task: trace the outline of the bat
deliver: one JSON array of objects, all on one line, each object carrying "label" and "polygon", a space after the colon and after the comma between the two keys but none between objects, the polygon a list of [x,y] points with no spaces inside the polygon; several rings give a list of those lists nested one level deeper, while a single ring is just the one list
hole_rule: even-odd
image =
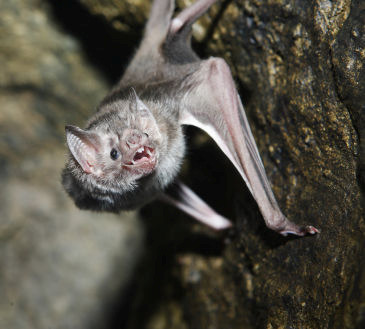
[{"label": "bat", "polygon": [[217,0],[199,0],[173,18],[174,0],[154,0],[142,41],[120,81],[102,101],[94,115],[90,118],[85,129],[70,125],[66,126],[66,139],[70,154],[62,175],[62,182],[65,189],[79,208],[101,211],[119,212],[123,210],[135,209],[157,198],[164,200],[214,229],[226,229],[232,225],[230,221],[217,213],[184,184],[176,179],[184,156],[185,146],[182,125],[193,125],[203,130],[212,138],[238,171],[257,203],[267,227],[283,235],[290,233],[301,236],[320,232],[314,226],[300,226],[288,220],[281,211],[272,191],[243,107],[227,63],[221,58],[200,59],[191,47],[191,25]]}]

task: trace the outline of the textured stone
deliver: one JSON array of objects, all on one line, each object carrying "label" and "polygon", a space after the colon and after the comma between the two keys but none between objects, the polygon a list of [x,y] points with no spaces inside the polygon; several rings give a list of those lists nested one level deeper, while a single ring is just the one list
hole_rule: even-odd
[{"label": "textured stone", "polygon": [[133,35],[135,29],[139,26],[141,27],[145,23],[150,6],[150,2],[143,0],[126,0],[122,1],[112,0],[79,0],[92,14],[101,16],[105,19],[117,30],[128,33]]}]

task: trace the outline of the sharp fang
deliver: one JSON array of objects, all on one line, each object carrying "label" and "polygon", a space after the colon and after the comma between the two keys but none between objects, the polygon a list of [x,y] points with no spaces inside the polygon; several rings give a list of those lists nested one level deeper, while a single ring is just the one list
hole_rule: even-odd
[{"label": "sharp fang", "polygon": [[130,162],[134,165],[135,165],[135,161],[133,160]]},{"label": "sharp fang", "polygon": [[137,152],[138,153],[142,153],[144,151],[144,147],[142,147],[138,149]]},{"label": "sharp fang", "polygon": [[147,153],[149,156],[153,156],[152,155],[151,151],[147,148]]}]

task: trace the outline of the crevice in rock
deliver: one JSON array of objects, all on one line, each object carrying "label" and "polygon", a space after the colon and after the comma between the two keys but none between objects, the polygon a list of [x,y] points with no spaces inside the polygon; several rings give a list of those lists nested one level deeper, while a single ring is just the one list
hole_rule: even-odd
[{"label": "crevice in rock", "polygon": [[346,104],[346,103],[341,94],[338,86],[339,82],[339,78],[336,72],[335,66],[333,60],[333,51],[332,46],[329,46],[329,50],[330,66],[333,79],[334,90],[338,100],[346,109],[349,114],[351,120],[352,126],[354,129],[356,133],[356,137],[358,142],[360,142],[360,135],[359,130],[356,124],[350,109]]},{"label": "crevice in rock", "polygon": [[348,113],[351,121],[351,125],[356,135],[356,140],[358,144],[358,153],[354,155],[356,159],[356,175],[358,178],[358,184],[361,192],[364,197],[365,189],[365,169],[364,154],[365,146],[363,145],[364,141],[363,134],[362,130],[365,130],[361,125],[365,125],[363,123],[365,106],[359,110],[359,118],[356,120],[352,111],[350,107],[346,103],[345,99],[343,98],[339,89],[339,78],[334,64],[333,57],[333,49],[331,45],[329,48],[329,52],[330,66],[333,79],[334,90],[338,100],[344,107]]},{"label": "crevice in rock", "polygon": [[81,4],[77,1],[69,0],[57,1],[59,0],[47,0],[51,6],[55,22],[69,34],[73,35],[79,42],[82,47],[87,58],[107,79],[111,84],[116,83],[121,76],[124,68],[126,67],[134,49],[142,34],[142,30],[137,32],[133,35],[126,34],[116,30],[102,17],[93,15]]}]

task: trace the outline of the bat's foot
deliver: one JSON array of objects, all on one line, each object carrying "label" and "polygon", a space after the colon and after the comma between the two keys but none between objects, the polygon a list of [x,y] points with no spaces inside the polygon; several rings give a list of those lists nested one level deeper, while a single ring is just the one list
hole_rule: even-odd
[{"label": "bat's foot", "polygon": [[291,234],[299,236],[312,235],[319,233],[321,231],[312,226],[301,226],[294,223],[287,219],[279,209],[271,211],[269,216],[267,216],[265,220],[267,227],[279,233],[284,236]]},{"label": "bat's foot", "polygon": [[312,235],[321,233],[320,232],[320,230],[312,226],[303,226],[291,225],[291,227],[290,228],[286,228],[277,232],[286,237],[289,234],[291,234],[299,236]]}]

